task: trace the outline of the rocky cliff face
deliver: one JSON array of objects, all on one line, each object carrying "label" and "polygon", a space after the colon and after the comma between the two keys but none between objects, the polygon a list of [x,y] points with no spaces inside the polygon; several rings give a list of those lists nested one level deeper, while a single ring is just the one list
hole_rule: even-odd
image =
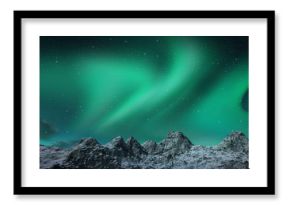
[{"label": "rocky cliff face", "polygon": [[189,139],[180,132],[170,132],[166,138],[159,143],[152,141],[147,141],[141,145],[135,138],[131,137],[126,141],[121,137],[117,137],[105,145],[101,145],[95,138],[87,138],[83,139],[76,145],[70,148],[46,147],[41,144],[40,151],[40,168],[81,169],[173,169],[248,169],[248,139],[240,132],[233,132],[219,144],[215,146],[209,147],[197,145],[193,145]]}]

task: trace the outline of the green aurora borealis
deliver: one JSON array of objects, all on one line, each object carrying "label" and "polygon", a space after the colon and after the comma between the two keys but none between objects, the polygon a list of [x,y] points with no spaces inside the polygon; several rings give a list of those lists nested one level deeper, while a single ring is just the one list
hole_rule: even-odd
[{"label": "green aurora borealis", "polygon": [[248,37],[244,36],[229,37],[225,36],[218,37],[178,36],[135,36],[57,37],[41,36],[40,41],[40,115],[41,133],[40,142],[45,145],[59,141],[74,140],[86,137],[96,137],[100,142],[104,143],[117,136],[129,137],[133,136],[140,142],[151,140],[159,141],[165,137],[169,131],[182,131],[194,144],[211,145],[218,143],[233,130],[240,130],[248,136]]}]

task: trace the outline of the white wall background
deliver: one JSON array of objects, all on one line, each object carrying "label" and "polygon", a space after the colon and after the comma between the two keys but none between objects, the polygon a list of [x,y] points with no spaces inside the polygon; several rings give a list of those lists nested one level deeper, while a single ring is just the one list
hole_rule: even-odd
[{"label": "white wall background", "polygon": [[[168,205],[175,204],[220,204],[224,205],[231,204],[289,204],[290,200],[290,194],[289,190],[290,180],[290,164],[289,160],[290,152],[290,137],[288,129],[290,125],[290,120],[288,116],[290,115],[290,83],[290,61],[288,60],[290,41],[290,15],[288,1],[284,0],[277,1],[265,0],[261,1],[247,0],[234,1],[230,0],[204,0],[200,1],[186,0],[175,1],[173,0],[148,0],[144,1],[128,0],[108,0],[104,1],[90,0],[71,0],[67,1],[53,0],[42,1],[36,0],[13,0],[7,1],[1,0],[0,5],[0,56],[1,62],[0,69],[1,73],[0,78],[0,91],[1,95],[0,106],[0,154],[1,158],[0,165],[0,203],[5,205],[16,204],[27,204],[31,205],[38,204],[70,205],[79,204],[116,204],[120,205],[124,204],[128,205],[133,204],[164,204]],[[276,10],[276,130],[276,196],[13,196],[13,78],[13,10]]]}]

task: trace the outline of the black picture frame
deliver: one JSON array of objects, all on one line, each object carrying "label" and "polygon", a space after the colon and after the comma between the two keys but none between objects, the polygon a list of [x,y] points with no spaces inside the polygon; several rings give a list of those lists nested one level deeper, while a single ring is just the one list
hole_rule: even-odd
[{"label": "black picture frame", "polygon": [[[218,195],[222,194],[233,195],[253,195],[257,194],[262,195],[271,195],[275,194],[275,12],[273,11],[14,11],[14,194],[19,195],[45,195],[49,194],[60,195],[93,195],[91,194],[106,195],[110,194],[119,195],[203,195],[207,194]],[[22,98],[22,55],[21,50],[22,46],[22,32],[21,28],[22,24],[22,19],[35,18],[41,19],[56,18],[152,18],[219,18],[226,19],[230,18],[239,19],[247,19],[251,18],[256,19],[267,19],[267,114],[267,187],[26,187],[22,186],[22,162],[21,158],[22,154]]]}]

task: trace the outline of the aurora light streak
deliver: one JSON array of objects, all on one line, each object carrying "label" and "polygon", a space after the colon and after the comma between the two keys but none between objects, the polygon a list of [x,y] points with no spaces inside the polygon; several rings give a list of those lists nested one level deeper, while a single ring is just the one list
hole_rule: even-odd
[{"label": "aurora light streak", "polygon": [[40,119],[53,128],[54,132],[49,133],[41,132],[41,143],[47,144],[59,141],[71,140],[91,136],[95,137],[101,142],[107,142],[112,138],[118,136],[128,137],[133,136],[141,142],[151,139],[157,141],[164,138],[170,130],[182,131],[195,144],[211,145],[219,142],[233,130],[239,130],[248,135],[248,37],[230,37],[144,36],[68,37],[56,37],[42,36],[40,40]]}]

